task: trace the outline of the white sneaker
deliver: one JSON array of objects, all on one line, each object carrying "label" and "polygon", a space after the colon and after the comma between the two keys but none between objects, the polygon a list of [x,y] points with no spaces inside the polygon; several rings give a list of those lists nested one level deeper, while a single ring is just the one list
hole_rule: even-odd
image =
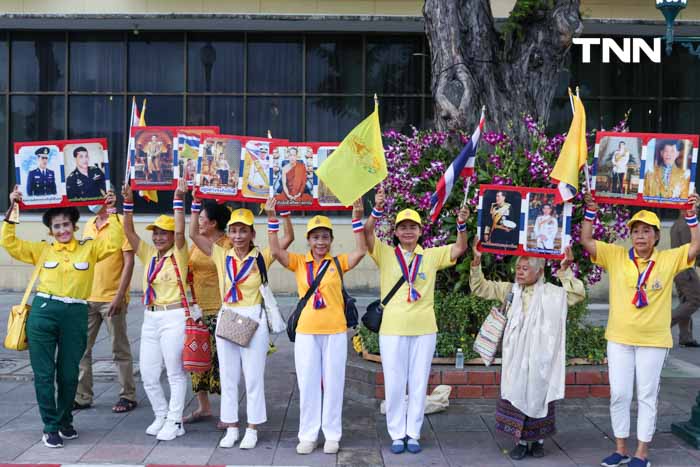
[{"label": "white sneaker", "polygon": [[175,422],[171,420],[166,420],[163,426],[157,435],[157,439],[161,441],[169,441],[174,439],[185,434],[185,430],[182,426],[182,422]]},{"label": "white sneaker", "polygon": [[227,427],[225,436],[220,440],[219,447],[222,448],[232,448],[238,439],[239,437],[239,427]]},{"label": "white sneaker", "polygon": [[327,454],[336,454],[339,450],[339,443],[338,441],[326,440],[324,446],[324,453]]},{"label": "white sneaker", "polygon": [[146,428],[146,433],[147,435],[156,436],[162,428],[165,423],[166,419],[160,417],[156,417],[152,423]]},{"label": "white sneaker", "polygon": [[302,455],[311,454],[314,450],[316,446],[316,442],[314,441],[300,441],[296,447],[296,453]]},{"label": "white sneaker", "polygon": [[251,449],[255,448],[258,440],[257,434],[257,430],[250,428],[246,428],[245,434],[239,445],[239,449]]}]

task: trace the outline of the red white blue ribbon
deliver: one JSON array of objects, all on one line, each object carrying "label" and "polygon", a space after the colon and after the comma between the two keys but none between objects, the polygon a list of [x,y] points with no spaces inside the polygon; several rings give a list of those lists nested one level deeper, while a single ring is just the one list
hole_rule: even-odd
[{"label": "red white blue ribbon", "polygon": [[231,256],[227,256],[225,264],[228,277],[231,282],[231,287],[224,297],[224,301],[227,303],[236,303],[242,299],[243,295],[239,287],[239,285],[247,279],[252,269],[252,266],[255,260],[255,257],[251,256],[244,261],[240,271],[238,271],[235,259]]},{"label": "red white blue ribbon", "polygon": [[[324,259],[319,267],[317,272],[314,277],[313,270],[314,261],[310,261],[306,263],[307,275],[307,283],[310,288],[313,283],[314,279],[324,270],[328,267],[330,263],[330,259]],[[321,309],[326,307],[326,304],[320,291],[320,283],[316,289],[314,293],[313,302],[313,309]]]},{"label": "red white blue ribbon", "polygon": [[633,248],[630,248],[629,253],[630,260],[634,262],[638,272],[638,278],[636,286],[636,291],[632,303],[638,308],[642,308],[648,305],[648,299],[646,291],[646,284],[655,264],[655,261],[649,261],[644,271],[640,272],[638,263],[636,257],[635,257]]},{"label": "red white blue ribbon", "polygon": [[412,302],[416,301],[422,297],[415,287],[415,282],[422,260],[422,254],[416,254],[410,264],[407,266],[403,253],[398,246],[395,249],[395,254],[397,258],[402,274],[408,285],[409,291],[407,301]]},{"label": "red white blue ribbon", "polygon": [[147,276],[147,287],[143,297],[143,305],[149,305],[153,304],[156,298],[156,294],[153,285],[153,283],[159,273],[163,267],[166,257],[164,256],[156,263],[156,256],[153,256],[149,265]]}]

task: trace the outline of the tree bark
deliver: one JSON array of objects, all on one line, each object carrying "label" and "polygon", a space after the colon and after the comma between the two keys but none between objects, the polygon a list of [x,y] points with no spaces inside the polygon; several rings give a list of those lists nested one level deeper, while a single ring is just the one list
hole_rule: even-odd
[{"label": "tree bark", "polygon": [[472,130],[477,123],[482,105],[486,106],[487,126],[489,130],[508,132],[517,143],[527,142],[527,129],[520,116],[525,113],[530,114],[534,119],[546,122],[549,116],[549,109],[556,90],[558,73],[564,64],[574,37],[582,33],[583,27],[579,11],[580,0],[553,0],[549,6],[542,6],[521,23],[520,34],[512,34],[504,40],[496,29],[489,0],[426,0],[423,11],[431,55],[432,81],[431,85],[435,108],[435,127],[440,130]]}]

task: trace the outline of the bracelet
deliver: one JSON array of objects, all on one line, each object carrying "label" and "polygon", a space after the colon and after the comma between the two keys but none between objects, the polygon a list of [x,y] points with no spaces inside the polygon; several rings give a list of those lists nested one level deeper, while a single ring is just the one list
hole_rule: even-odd
[{"label": "bracelet", "polygon": [[287,217],[291,215],[291,211],[287,210],[287,211],[280,212],[278,215],[281,217]]},{"label": "bracelet", "polygon": [[466,222],[460,223],[458,220],[456,225],[458,233],[459,232],[466,232],[467,228]]},{"label": "bracelet", "polygon": [[176,211],[180,211],[184,210],[184,201],[180,199],[174,199],[173,202],[173,210]]},{"label": "bracelet", "polygon": [[383,210],[380,210],[375,207],[372,209],[371,216],[374,217],[376,219],[378,219],[382,217],[384,212]]},{"label": "bracelet", "polygon": [[279,230],[279,220],[275,219],[269,219],[268,222],[268,232],[278,232]]},{"label": "bracelet", "polygon": [[123,212],[126,213],[133,213],[134,204],[133,203],[123,202]]},{"label": "bracelet", "polygon": [[593,222],[595,220],[597,212],[596,210],[592,210],[588,208],[585,208],[584,215],[584,220],[585,220]]},{"label": "bracelet", "polygon": [[693,228],[698,226],[698,219],[696,214],[689,216],[686,213],[685,219],[688,226],[688,227]]},{"label": "bracelet", "polygon": [[352,223],[353,232],[358,233],[358,232],[362,232],[364,229],[362,219],[352,219],[351,223]]},{"label": "bracelet", "polygon": [[201,210],[201,203],[197,203],[193,202],[191,205],[191,212],[194,213],[199,213]]}]

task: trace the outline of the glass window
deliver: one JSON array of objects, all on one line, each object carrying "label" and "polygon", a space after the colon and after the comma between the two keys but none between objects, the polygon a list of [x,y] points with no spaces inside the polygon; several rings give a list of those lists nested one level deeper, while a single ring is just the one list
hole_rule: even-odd
[{"label": "glass window", "polygon": [[[687,48],[681,45],[681,43],[674,43],[672,54],[669,58],[664,52],[663,61],[663,93],[664,97],[696,98],[700,97],[700,90],[695,79],[700,68],[700,59],[690,54]],[[697,42],[692,45],[697,48]]]},{"label": "glass window", "polygon": [[[422,120],[421,119],[421,98],[379,97],[380,113],[380,124],[383,131],[394,129],[401,132],[411,132],[411,126],[421,127]],[[367,99],[368,110],[374,109],[374,101],[371,97]]]},{"label": "glass window", "polygon": [[298,92],[302,90],[302,40],[298,37],[291,37],[249,36],[248,46],[247,79],[248,92]]},{"label": "glass window", "polygon": [[[9,148],[6,136],[7,134],[6,98],[6,97],[0,94],[0,148],[2,148],[2,152],[0,154],[0,164],[4,167],[10,168],[8,170],[4,170],[0,177],[0,193],[9,193],[10,182],[14,179],[13,160],[14,162],[13,152],[12,148]],[[0,209],[6,209],[8,205],[7,196],[0,196]]]},{"label": "glass window", "polygon": [[188,97],[187,120],[187,125],[218,125],[222,134],[227,134],[242,135],[244,123],[243,106],[243,97],[224,97],[220,96],[202,97]]},{"label": "glass window", "polygon": [[125,84],[125,45],[123,33],[76,33],[70,35],[70,77],[69,88],[73,91],[123,91]]},{"label": "glass window", "polygon": [[159,32],[155,33],[141,33],[137,35],[130,34],[128,46],[128,84],[130,92],[184,92],[184,34]]},{"label": "glass window", "polygon": [[366,55],[367,59],[367,84],[366,89],[368,93],[383,93],[404,94],[419,93],[421,88],[422,58],[421,37],[409,36],[399,36],[397,37],[372,37],[368,39]]},{"label": "glass window", "polygon": [[[653,63],[649,60],[642,60],[641,63],[633,64],[622,63],[613,55],[610,63],[602,63],[600,66],[601,78],[601,86],[600,95],[614,97],[636,97],[657,96],[659,92],[659,82],[661,70],[661,65]],[[621,39],[617,41],[621,44]]]},{"label": "glass window", "polygon": [[[151,95],[145,96],[136,95],[136,103],[141,110],[143,99],[147,100],[146,106],[145,119],[148,126],[176,126],[183,125],[184,120],[183,115],[183,96],[155,96]],[[129,114],[131,108],[132,96],[129,96]]]},{"label": "glass window", "polygon": [[362,89],[362,36],[354,36],[342,37],[308,36],[306,47],[306,88],[307,92],[332,93],[359,93]]},{"label": "glass window", "polygon": [[423,128],[428,129],[435,129],[434,118],[434,113],[435,107],[434,101],[432,97],[424,99],[424,123]]},{"label": "glass window", "polygon": [[192,34],[188,39],[188,91],[193,92],[242,92],[244,80],[244,48],[242,36],[202,34]]},{"label": "glass window", "polygon": [[292,141],[302,141],[302,99],[298,97],[249,97],[247,101],[247,127],[245,131],[246,135],[262,137],[266,136],[269,129],[274,137],[286,139]]},{"label": "glass window", "polygon": [[306,104],[306,133],[305,140],[310,141],[329,142],[340,141],[366,116],[363,110],[363,97],[308,97]]},{"label": "glass window", "polygon": [[700,131],[700,113],[697,112],[698,106],[698,102],[664,102],[663,107],[662,122],[660,131],[667,133],[675,133],[698,134]]},{"label": "glass window", "polygon": [[13,91],[20,91],[29,92],[34,91],[45,92],[65,90],[66,58],[66,50],[65,35],[61,33],[40,33],[36,32],[26,33],[13,33],[11,51],[12,68],[11,87]]},{"label": "glass window", "polygon": [[3,91],[7,90],[8,82],[8,72],[9,56],[8,49],[7,38],[5,34],[0,33],[0,91]]},{"label": "glass window", "polygon": [[114,187],[119,187],[122,183],[125,169],[126,153],[126,132],[125,128],[126,122],[124,100],[123,96],[70,96],[69,101],[69,115],[68,138],[91,138],[106,137],[108,142],[110,166],[110,178]]},{"label": "glass window", "polygon": [[631,132],[656,132],[658,128],[660,118],[658,106],[656,101],[635,102],[633,101],[609,101],[601,100],[600,124],[599,128],[610,129],[622,120],[626,112],[630,109],[629,126]]},{"label": "glass window", "polygon": [[[570,70],[570,85],[574,92],[577,85],[579,88],[579,93],[582,98],[589,97],[596,97],[600,95],[601,91],[600,83],[601,79],[601,72],[600,68],[602,63],[601,51],[601,47],[590,47],[590,63],[581,63],[581,52],[579,47],[571,47]],[[569,97],[565,88],[562,93],[557,95],[561,97]]]},{"label": "glass window", "polygon": [[12,142],[33,141],[65,139],[64,129],[65,123],[65,96],[34,96],[22,95],[11,97],[11,127],[10,138]]}]

